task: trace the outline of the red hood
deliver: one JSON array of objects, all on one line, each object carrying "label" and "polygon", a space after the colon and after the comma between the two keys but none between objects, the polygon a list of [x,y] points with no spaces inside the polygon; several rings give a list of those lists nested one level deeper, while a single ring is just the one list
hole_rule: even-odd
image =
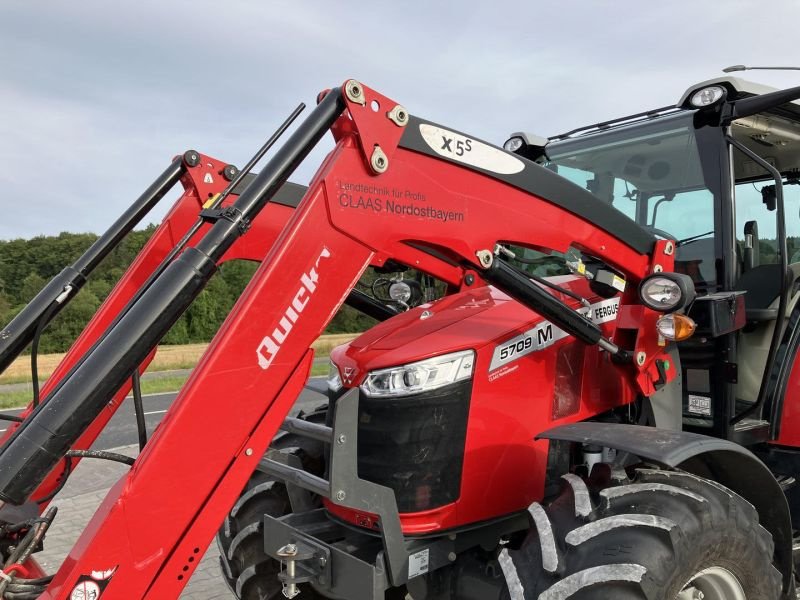
[{"label": "red hood", "polygon": [[[465,349],[478,349],[501,338],[507,337],[510,332],[521,331],[543,318],[538,314],[511,300],[503,293],[489,286],[466,290],[408,311],[377,325],[348,344],[335,348],[331,354],[332,360],[338,365],[347,386],[359,384],[365,373],[378,369],[406,364],[431,357]],[[580,283],[571,277],[564,277],[558,282],[566,287],[580,287]]]}]

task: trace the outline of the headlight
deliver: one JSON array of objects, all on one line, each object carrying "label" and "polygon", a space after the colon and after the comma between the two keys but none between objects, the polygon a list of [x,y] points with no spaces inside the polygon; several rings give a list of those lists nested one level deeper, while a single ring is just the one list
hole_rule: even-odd
[{"label": "headlight", "polygon": [[372,397],[392,397],[413,395],[431,390],[472,377],[475,356],[473,350],[468,350],[445,355],[402,366],[379,370],[369,373],[360,387],[365,394]]},{"label": "headlight", "polygon": [[668,313],[678,310],[694,300],[695,294],[694,284],[690,277],[684,274],[670,273],[656,273],[644,279],[641,284],[639,290],[640,300],[648,307],[656,311]]},{"label": "headlight", "polygon": [[690,104],[697,108],[703,108],[714,104],[721,100],[725,95],[725,89],[720,86],[710,86],[697,91],[690,97]]},{"label": "headlight", "polygon": [[329,390],[333,392],[338,392],[343,386],[338,368],[333,361],[329,361],[329,372],[327,378],[327,385]]}]

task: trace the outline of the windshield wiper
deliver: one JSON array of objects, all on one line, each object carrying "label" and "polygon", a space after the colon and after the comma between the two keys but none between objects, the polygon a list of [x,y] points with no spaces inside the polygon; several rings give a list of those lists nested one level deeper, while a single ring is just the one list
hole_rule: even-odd
[{"label": "windshield wiper", "polygon": [[677,241],[676,244],[676,248],[692,242],[698,240],[714,233],[714,230],[701,234],[685,238]]}]

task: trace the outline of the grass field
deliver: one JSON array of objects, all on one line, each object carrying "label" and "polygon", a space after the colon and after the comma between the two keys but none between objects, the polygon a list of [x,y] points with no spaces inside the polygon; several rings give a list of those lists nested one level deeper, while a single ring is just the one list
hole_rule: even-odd
[{"label": "grass field", "polygon": [[[0,376],[0,409],[24,406],[31,400],[32,390],[30,371],[30,357],[26,356],[18,359]],[[146,373],[180,370],[194,368],[208,344],[192,344],[180,346],[161,346]],[[142,380],[142,394],[151,394],[169,392],[178,390],[188,378],[184,375],[166,375],[162,377]],[[315,352],[315,358],[327,357],[333,348],[356,337],[359,334],[336,334],[321,336],[313,345]],[[61,354],[39,355],[38,361],[40,378],[42,383],[49,377],[65,355]],[[328,369],[326,365],[315,365],[312,369],[312,376],[325,375]],[[4,390],[2,386],[9,384],[29,384],[23,389]]]}]

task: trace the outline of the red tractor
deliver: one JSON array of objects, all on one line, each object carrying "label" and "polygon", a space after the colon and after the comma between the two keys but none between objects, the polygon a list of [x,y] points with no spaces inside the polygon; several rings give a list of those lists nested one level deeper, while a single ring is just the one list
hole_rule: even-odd
[{"label": "red tractor", "polygon": [[[694,86],[675,106],[581,129],[547,140],[520,133],[501,148],[410,115],[404,107],[354,80],[321,94],[317,107],[256,177],[229,170],[230,186],[205,189],[226,171],[224,165],[193,153],[178,159],[161,179],[183,180],[188,190],[7,439],[0,454],[4,573],[0,589],[9,598],[70,598],[99,572],[98,598],[176,598],[217,529],[225,577],[242,599],[312,598],[440,600],[574,599],[765,600],[794,598],[793,525],[800,516],[795,484],[800,408],[795,360],[800,339],[800,310],[788,211],[800,153],[800,88],[770,92],[727,77]],[[155,346],[224,260],[244,256],[262,264],[158,429],[106,499],[59,572],[48,578],[31,559],[54,515],[45,506],[81,457],[103,458],[88,447],[153,355]],[[327,405],[309,414],[286,417],[308,376],[313,356],[310,345],[345,301],[384,321],[333,353]],[[447,296],[401,313],[353,289],[369,266],[388,272],[413,268],[444,283]],[[0,336],[0,368],[30,342],[91,270],[87,259],[50,285]],[[305,192],[283,186],[293,170],[328,129],[337,142]],[[154,199],[167,182],[158,183],[142,197]],[[404,302],[405,290],[398,287],[389,297]]]}]

